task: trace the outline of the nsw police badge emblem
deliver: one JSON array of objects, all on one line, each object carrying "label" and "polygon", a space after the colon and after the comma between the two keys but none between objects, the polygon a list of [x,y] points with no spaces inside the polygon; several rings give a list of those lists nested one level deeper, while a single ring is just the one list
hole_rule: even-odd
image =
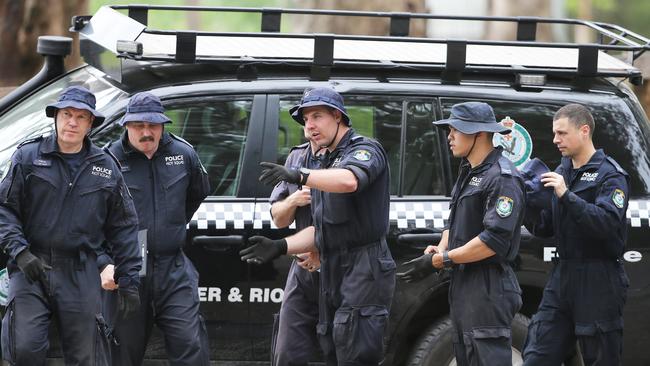
[{"label": "nsw police badge emblem", "polygon": [[612,200],[616,207],[620,209],[624,208],[625,202],[625,193],[620,189],[616,189],[613,194],[612,196]]},{"label": "nsw police badge emblem", "polygon": [[358,150],[354,153],[353,157],[358,160],[361,161],[367,161],[370,159],[371,155],[369,151],[365,150]]},{"label": "nsw police badge emblem", "polygon": [[505,196],[501,196],[497,199],[496,206],[496,211],[499,216],[503,218],[505,218],[511,215],[513,208],[514,203],[512,199],[509,197]]}]

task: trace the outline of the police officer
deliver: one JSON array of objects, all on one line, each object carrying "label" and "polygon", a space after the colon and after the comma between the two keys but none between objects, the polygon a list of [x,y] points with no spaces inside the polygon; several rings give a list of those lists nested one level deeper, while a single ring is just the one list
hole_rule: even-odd
[{"label": "police officer", "polygon": [[459,175],[452,192],[448,229],[444,230],[439,246],[429,246],[404,278],[409,279],[413,272],[430,270],[431,265],[439,269],[448,267],[451,271],[451,281],[449,293],[450,314],[454,331],[452,337],[455,355],[458,365],[511,365],[511,322],[522,305],[521,291],[514,273],[509,263],[515,259],[519,248],[521,227],[525,207],[524,182],[512,163],[502,155],[502,147],[494,148],[492,142],[494,133],[508,134],[510,130],[497,123],[492,109],[488,104],[479,102],[468,102],[453,105],[449,119],[433,122],[437,126],[449,127],[448,141],[453,156],[462,158]]},{"label": "police officer", "polygon": [[97,346],[103,334],[98,334],[99,328],[105,326],[100,311],[100,276],[96,254],[107,252],[102,243],[110,245],[115,264],[114,277],[119,286],[120,312],[125,316],[139,306],[137,287],[141,261],[137,245],[137,219],[135,209],[116,160],[94,145],[87,136],[91,128],[100,124],[105,119],[95,108],[95,96],[88,90],[77,85],[64,90],[56,103],[47,106],[46,114],[55,120],[55,134],[26,141],[19,145],[11,160],[11,165],[0,186],[0,244],[9,257],[9,301],[3,322],[2,337],[2,353],[5,360],[14,365],[44,365],[48,344],[48,330],[52,316],[57,320],[65,365],[105,365],[107,354]]},{"label": "police officer", "polygon": [[107,147],[120,161],[125,180],[133,196],[139,219],[139,230],[146,230],[146,272],[139,288],[142,306],[132,318],[116,322],[115,329],[120,345],[113,348],[113,365],[141,365],[153,323],[164,333],[166,349],[171,365],[208,365],[209,349],[206,330],[199,312],[198,283],[198,274],[194,266],[181,249],[186,240],[186,225],[209,192],[208,176],[192,146],[184,140],[164,130],[164,124],[172,122],[163,114],[164,110],[159,98],[150,93],[145,92],[134,95],[129,102],[126,113],[119,123],[127,129],[122,136]]},{"label": "police officer", "polygon": [[321,87],[305,91],[300,104],[291,109],[292,117],[304,126],[313,142],[330,152],[323,163],[323,169],[293,169],[270,163],[262,163],[264,169],[260,181],[274,184],[280,181],[296,184],[308,185],[312,190],[311,201],[313,225],[285,239],[275,240],[254,236],[250,240],[254,245],[242,251],[242,259],[254,263],[267,262],[283,254],[293,254],[318,249],[321,261],[318,336],[328,365],[377,365],[383,359],[383,336],[388,324],[388,316],[395,284],[395,264],[388,249],[385,238],[388,229],[389,201],[389,173],[385,151],[377,141],[358,135],[350,127],[350,121],[340,94],[329,88]]},{"label": "police officer", "polygon": [[541,181],[554,192],[550,208],[538,210],[536,216],[527,215],[525,225],[535,235],[545,237],[555,236],[558,257],[553,261],[554,265],[537,312],[530,325],[523,356],[525,365],[560,365],[578,340],[585,365],[617,365],[621,363],[622,346],[623,312],[628,284],[628,280],[621,261],[627,236],[626,214],[629,188],[628,175],[614,159],[594,147],[592,137],[595,126],[591,113],[583,105],[569,104],[559,109],[554,116],[553,125],[554,142],[562,155],[561,163],[555,171],[542,174]]},{"label": "police officer", "polygon": [[[290,269],[284,291],[283,301],[277,321],[276,332],[272,341],[272,348],[271,357],[273,365],[307,365],[311,357],[318,349],[318,340],[316,334],[316,328],[318,321],[319,271],[320,265],[318,250],[297,255]],[[276,226],[280,228],[288,227],[295,219],[296,229],[301,230],[313,224],[310,206],[311,196],[309,187],[292,184],[282,181],[275,187],[270,197],[271,207],[271,215]],[[290,153],[285,163],[285,167],[296,169],[304,168],[314,169],[320,167],[320,162],[316,154],[320,148],[314,143],[308,142],[291,149]]]}]

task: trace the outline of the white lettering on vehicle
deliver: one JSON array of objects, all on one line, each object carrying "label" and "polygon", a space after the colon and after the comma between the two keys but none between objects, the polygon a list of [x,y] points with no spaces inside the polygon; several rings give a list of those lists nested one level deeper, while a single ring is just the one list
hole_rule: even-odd
[{"label": "white lettering on vehicle", "polygon": [[[633,263],[638,262],[642,260],[642,254],[637,251],[628,251],[623,254],[623,259],[628,262]],[[551,262],[556,255],[556,247],[544,247],[543,261],[547,262]]]},{"label": "white lettering on vehicle", "polygon": [[281,303],[283,298],[283,288],[250,288],[247,298],[238,287],[235,287],[228,289],[228,296],[222,296],[222,289],[218,287],[199,287],[198,290],[199,298],[201,302],[218,302],[241,303],[245,302],[246,297],[249,303]]}]

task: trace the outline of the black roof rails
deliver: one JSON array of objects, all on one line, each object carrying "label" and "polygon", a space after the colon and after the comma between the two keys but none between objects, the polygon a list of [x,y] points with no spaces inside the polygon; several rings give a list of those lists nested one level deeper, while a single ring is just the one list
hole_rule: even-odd
[{"label": "black roof rails", "polygon": [[[142,5],[116,5],[109,7],[115,10],[127,10],[130,18],[141,25],[141,34],[133,38],[133,32],[126,32],[122,40],[138,42],[147,37],[175,37],[175,48],[162,52],[147,53],[147,44],[144,53],[119,50],[102,45],[125,59],[140,61],[164,61],[190,63],[278,63],[311,66],[313,79],[322,80],[328,79],[332,68],[391,68],[400,67],[439,71],[446,82],[459,82],[464,72],[507,73],[528,73],[588,78],[596,76],[629,77],[634,84],[642,81],[641,72],[632,66],[623,66],[607,59],[609,67],[600,67],[599,58],[608,57],[605,53],[610,51],[631,52],[633,61],[650,48],[650,39],[613,24],[572,19],[562,19],[530,17],[450,16],[419,13],[374,12],[362,11],[228,7]],[[146,28],[150,10],[163,11],[235,12],[256,13],[261,15],[260,33],[159,30]],[[511,22],[517,24],[517,41],[482,40],[455,40],[409,37],[410,19],[448,20],[494,22]],[[280,33],[282,14],[385,18],[390,20],[389,36]],[[309,40],[313,43],[310,57],[296,57],[290,53],[279,56],[223,55],[220,48],[213,53],[197,52],[198,44],[197,39],[202,37],[222,40],[228,38],[278,40]],[[445,46],[446,57],[442,60],[407,60],[360,58],[356,55],[347,57],[336,57],[336,42],[356,42],[416,45]],[[469,56],[479,49],[484,50],[486,46],[510,50],[519,49],[522,55],[532,49],[540,50],[551,49],[555,52],[562,50],[573,50],[577,55],[575,65],[539,64],[527,65],[523,68],[515,62],[511,65],[483,63]],[[563,24],[589,27],[598,34],[598,43],[585,44],[544,42],[536,41],[537,24]],[[94,18],[78,20],[72,26],[92,41],[97,35],[98,29],[88,32],[84,26],[93,23]],[[95,16],[117,16],[101,9]],[[112,37],[120,37],[119,30],[113,27],[112,32],[119,32]]]}]

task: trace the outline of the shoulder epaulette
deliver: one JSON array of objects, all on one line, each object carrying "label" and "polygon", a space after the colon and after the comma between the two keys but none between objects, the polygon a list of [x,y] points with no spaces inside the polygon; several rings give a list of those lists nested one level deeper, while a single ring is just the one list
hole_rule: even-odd
[{"label": "shoulder epaulette", "polygon": [[17,148],[21,148],[23,146],[27,144],[36,142],[40,141],[45,137],[42,135],[39,136],[27,139],[18,144]]},{"label": "shoulder epaulette", "polygon": [[352,136],[350,140],[353,141],[355,141],[359,139],[363,139],[365,137],[362,135],[358,135],[356,134]]},{"label": "shoulder epaulette", "polygon": [[169,135],[174,139],[183,143],[187,145],[191,148],[194,149],[193,145],[189,143],[189,142],[182,138],[170,132]]},{"label": "shoulder epaulette", "polygon": [[298,145],[294,146],[290,148],[290,152],[294,150],[301,149],[305,149],[309,146],[309,142],[305,142],[305,143]]},{"label": "shoulder epaulette", "polygon": [[628,174],[612,157],[608,156],[605,158],[616,168],[617,172],[627,176]]},{"label": "shoulder epaulette", "polygon": [[503,156],[500,156],[498,160],[502,176],[503,175],[507,175],[511,176],[513,175],[513,171],[512,167],[511,162],[510,160]]}]

